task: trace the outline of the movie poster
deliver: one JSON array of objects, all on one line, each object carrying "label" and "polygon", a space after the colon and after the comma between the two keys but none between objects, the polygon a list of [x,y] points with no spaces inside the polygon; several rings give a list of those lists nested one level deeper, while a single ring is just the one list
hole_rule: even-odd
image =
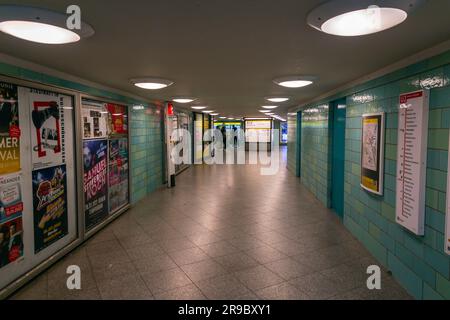
[{"label": "movie poster", "polygon": [[383,195],[383,167],[384,131],[384,113],[373,114],[363,115],[362,124],[361,162],[361,185],[365,190],[378,195]]},{"label": "movie poster", "polygon": [[3,222],[0,222],[0,269],[18,260],[23,257],[23,229],[22,216],[14,219]]},{"label": "movie poster", "polygon": [[64,125],[64,108],[71,106],[70,98],[56,93],[38,90],[34,89],[30,89],[31,119],[31,134],[33,170],[65,164]]},{"label": "movie poster", "polygon": [[68,234],[68,221],[67,198],[67,186],[66,165],[54,167],[33,171],[32,175],[33,185],[34,230],[35,248],[35,253],[42,251]]},{"label": "movie poster", "polygon": [[104,220],[108,217],[107,186],[107,153],[108,145],[107,140],[92,140],[84,142],[83,151],[84,175],[85,216],[86,229],[90,229]]},{"label": "movie poster", "polygon": [[83,139],[107,138],[108,134],[108,112],[105,107],[99,106],[94,106],[86,104],[83,104],[82,110],[83,130]]},{"label": "movie poster", "polygon": [[0,176],[0,224],[8,220],[14,219],[22,216],[23,208],[24,207],[22,197],[21,174],[14,174],[6,176]]},{"label": "movie poster", "polygon": [[109,208],[111,213],[129,203],[129,190],[128,177],[129,173],[128,154],[128,138],[120,138],[118,139],[113,139],[109,141]]},{"label": "movie poster", "polygon": [[0,82],[0,175],[8,174],[20,171],[20,135],[18,101],[18,91],[16,86],[11,84]]},{"label": "movie poster", "polygon": [[107,108],[110,114],[111,124],[111,134],[114,135],[128,134],[128,122],[127,107],[119,105],[111,104],[107,104]]}]

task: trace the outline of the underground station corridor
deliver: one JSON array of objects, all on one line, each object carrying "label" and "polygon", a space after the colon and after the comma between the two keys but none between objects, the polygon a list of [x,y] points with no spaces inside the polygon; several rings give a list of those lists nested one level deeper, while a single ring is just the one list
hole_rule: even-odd
[{"label": "underground station corridor", "polygon": [[[12,299],[117,299],[252,300],[257,299],[284,300],[333,299],[412,299],[384,269],[382,274],[383,288],[379,291],[368,291],[366,284],[366,268],[377,263],[371,255],[342,225],[335,213],[327,209],[283,167],[277,175],[264,177],[259,174],[260,165],[217,165],[192,168],[182,174],[177,182],[176,189],[162,189],[148,197],[16,294]],[[72,292],[65,287],[67,267],[74,264],[80,265],[85,283],[81,291]]]},{"label": "underground station corridor", "polygon": [[450,300],[450,38],[450,0],[76,0],[0,0],[0,303],[3,317],[16,310],[44,310],[84,312],[88,305],[100,313],[105,309],[119,317],[132,309],[167,319],[286,318],[299,313],[348,315],[355,305],[367,312],[385,312],[384,305],[397,302],[405,307],[397,309],[417,315],[427,309],[421,301]]}]

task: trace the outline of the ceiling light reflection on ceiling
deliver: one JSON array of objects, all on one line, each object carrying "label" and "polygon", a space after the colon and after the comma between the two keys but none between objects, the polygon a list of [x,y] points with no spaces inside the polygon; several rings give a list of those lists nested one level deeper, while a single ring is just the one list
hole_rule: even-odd
[{"label": "ceiling light reflection on ceiling", "polygon": [[136,79],[131,79],[131,82],[136,86],[143,89],[150,90],[157,90],[165,88],[174,84],[175,83],[169,80],[156,78],[134,78]]},{"label": "ceiling light reflection on ceiling", "polygon": [[95,33],[92,27],[86,23],[81,22],[81,28],[77,29],[69,30],[67,26],[67,20],[68,16],[62,13],[39,8],[16,5],[0,5],[0,31],[20,39],[33,42],[45,44],[64,44],[77,42],[84,38],[90,37]]},{"label": "ceiling light reflection on ceiling", "polygon": [[307,23],[312,27],[325,33],[340,36],[361,36],[375,33],[392,28],[404,22],[407,18],[409,14],[426,1],[424,0],[385,0],[379,2],[380,6],[375,5],[373,0],[344,1],[340,0],[332,0],[322,4],[309,13],[307,19]]}]

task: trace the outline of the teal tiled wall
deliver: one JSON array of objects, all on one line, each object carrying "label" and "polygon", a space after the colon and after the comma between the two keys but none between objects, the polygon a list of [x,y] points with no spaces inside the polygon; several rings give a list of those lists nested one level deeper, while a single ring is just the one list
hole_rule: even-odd
[{"label": "teal tiled wall", "polygon": [[[350,89],[320,102],[325,104],[338,98],[347,97],[345,192],[344,224],[370,251],[383,266],[387,267],[412,296],[418,299],[450,299],[450,257],[444,253],[444,236],[447,186],[446,185],[450,120],[450,51]],[[415,236],[395,223],[398,107],[399,94],[417,90],[422,88],[430,89],[430,109],[427,176],[426,185],[426,224],[424,237]],[[326,192],[330,182],[326,178],[330,170],[327,143],[328,131],[327,112],[316,106],[306,106],[306,111],[310,113],[310,119],[303,119],[303,131],[302,158],[304,161],[302,182],[327,206],[330,200]],[[360,170],[361,114],[386,111],[385,158],[384,196],[374,196],[362,190],[360,186]]]},{"label": "teal tiled wall", "polygon": [[164,148],[162,118],[162,110],[152,107],[148,107],[143,110],[133,110],[131,114],[131,153],[132,175],[132,196],[131,200],[134,204],[156,189],[162,186],[164,182]]},{"label": "teal tiled wall", "polygon": [[302,134],[301,132],[302,142],[301,158],[302,166],[302,182],[327,208],[330,204],[329,188],[330,174],[330,168],[328,156],[329,142],[329,132],[328,128],[329,114],[329,108],[328,104],[321,104],[307,107],[303,112],[302,121]]},{"label": "teal tiled wall", "polygon": [[297,175],[298,170],[297,166],[299,165],[297,159],[297,115],[288,115],[288,138],[287,149],[288,147],[287,156],[287,168],[292,174]]}]

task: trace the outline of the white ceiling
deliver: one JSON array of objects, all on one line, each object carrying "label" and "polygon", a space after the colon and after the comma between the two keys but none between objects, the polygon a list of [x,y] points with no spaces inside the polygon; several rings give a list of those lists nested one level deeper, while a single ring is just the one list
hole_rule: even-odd
[{"label": "white ceiling", "polygon": [[[92,37],[75,44],[56,46],[41,45],[19,40],[0,33],[0,51],[27,60],[109,86],[158,101],[181,95],[200,97],[198,103],[208,105],[225,116],[258,116],[259,106],[266,104],[263,97],[271,95],[286,95],[292,97],[291,101],[282,105],[279,112],[283,113],[290,107],[319,95],[420,51],[450,39],[450,0],[431,0],[400,26],[384,32],[364,37],[345,38],[326,35],[307,26],[305,21],[308,12],[323,1],[319,0],[138,0],[121,1],[100,0],[76,0],[82,10],[83,20],[91,24],[97,33]],[[318,81],[312,86],[300,89],[285,89],[277,86],[271,82],[277,76],[304,74],[318,76]],[[167,78],[177,82],[172,87],[156,92],[148,92],[134,87],[128,79],[147,76]],[[70,0],[15,0],[13,4],[26,4],[65,12],[67,6],[76,2]],[[7,4],[12,2],[0,0],[0,4]]]}]

